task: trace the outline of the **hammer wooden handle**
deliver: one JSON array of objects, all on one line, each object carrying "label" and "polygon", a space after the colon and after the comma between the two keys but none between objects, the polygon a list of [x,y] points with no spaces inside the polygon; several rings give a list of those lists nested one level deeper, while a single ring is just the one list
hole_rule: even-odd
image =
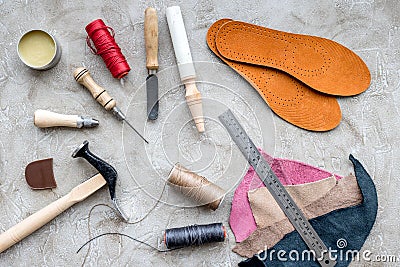
[{"label": "hammer wooden handle", "polygon": [[72,127],[76,128],[79,117],[78,115],[69,115],[61,114],[45,110],[36,110],[34,114],[34,125],[40,128],[55,127],[61,126],[68,127]]},{"label": "hammer wooden handle", "polygon": [[159,68],[158,59],[158,20],[156,11],[153,7],[149,7],[145,10],[144,31],[145,42],[146,52],[146,66],[148,70],[156,70]]},{"label": "hammer wooden handle", "polygon": [[88,180],[72,189],[71,192],[38,211],[6,231],[0,235],[0,253],[17,243],[43,226],[74,204],[83,200],[95,192],[106,184],[106,182],[101,174],[97,174]]},{"label": "hammer wooden handle", "polygon": [[76,81],[87,88],[98,103],[100,103],[107,111],[112,110],[116,105],[116,101],[108,94],[106,90],[97,84],[90,75],[88,70],[86,68],[80,67],[75,70],[73,74]]}]

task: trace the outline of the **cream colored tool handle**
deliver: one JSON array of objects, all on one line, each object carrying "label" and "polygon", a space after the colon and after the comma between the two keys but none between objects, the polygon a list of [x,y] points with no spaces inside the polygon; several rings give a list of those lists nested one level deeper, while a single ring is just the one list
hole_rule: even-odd
[{"label": "cream colored tool handle", "polygon": [[146,66],[148,70],[158,70],[159,66],[158,61],[158,20],[156,11],[153,7],[149,7],[145,10],[144,31],[145,40],[146,54]]},{"label": "cream colored tool handle", "polygon": [[186,80],[195,78],[196,76],[187,36],[182,16],[180,7],[178,6],[167,7],[166,13],[168,25],[172,41],[180,75],[182,83],[186,81]]},{"label": "cream colored tool handle", "polygon": [[93,97],[99,103],[108,111],[113,109],[116,105],[116,101],[109,95],[107,91],[96,83],[90,75],[88,70],[86,68],[80,67],[75,70],[73,74],[76,81],[86,87],[91,93]]},{"label": "cream colored tool handle", "polygon": [[168,25],[172,40],[181,80],[185,84],[186,92],[186,100],[197,128],[200,133],[205,131],[201,95],[196,86],[195,81],[196,75],[191,55],[190,49],[182,16],[180,7],[178,6],[167,7],[166,13]]},{"label": "cream colored tool handle", "polygon": [[34,125],[40,128],[55,127],[63,126],[66,127],[72,127],[77,128],[77,122],[80,116],[76,115],[69,115],[61,114],[53,112],[46,110],[36,110],[34,114]]},{"label": "cream colored tool handle", "polygon": [[71,192],[43,208],[9,229],[0,235],[0,253],[17,243],[49,222],[68,208],[76,203],[81,201],[98,190],[99,189],[106,184],[106,182],[102,175],[98,174],[74,188]]}]

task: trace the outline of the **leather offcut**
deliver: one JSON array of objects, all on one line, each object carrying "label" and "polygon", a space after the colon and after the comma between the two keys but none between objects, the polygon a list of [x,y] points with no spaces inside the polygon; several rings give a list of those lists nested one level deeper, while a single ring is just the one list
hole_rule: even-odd
[{"label": "leather offcut", "polygon": [[53,168],[53,160],[54,159],[50,158],[34,161],[28,164],[25,169],[25,179],[29,186],[33,189],[48,189],[55,188],[57,185],[54,177]]},{"label": "leather offcut", "polygon": [[[248,191],[260,188],[265,188],[265,186],[252,167],[251,166],[236,189],[233,197],[229,221],[230,227],[235,237],[236,242],[241,242],[250,236],[257,228],[256,222],[254,216],[248,197]],[[284,186],[293,185],[298,185],[307,184],[320,181],[329,177],[333,176],[338,180],[342,178],[342,177],[319,168],[294,160],[275,158],[265,153],[263,150],[259,149],[263,157],[267,162],[280,181]]]},{"label": "leather offcut", "polygon": [[[378,201],[376,189],[373,181],[368,173],[359,161],[350,155],[350,159],[354,166],[355,176],[363,198],[361,204],[352,207],[336,210],[329,213],[310,220],[310,223],[328,248],[335,249],[343,255],[349,255],[349,257],[338,257],[335,267],[348,267],[354,256],[351,252],[360,251],[372,228],[376,220],[378,205]],[[301,252],[309,249],[296,230],[286,235],[273,247],[245,261],[239,263],[239,267],[268,266],[314,267],[321,266],[315,261],[303,260],[305,261],[291,260],[283,261],[278,259],[276,254],[271,257],[264,257],[272,254],[271,251],[277,251],[281,250],[288,251],[296,250]],[[339,247],[338,240],[346,240],[346,246]],[[263,257],[266,260],[262,261]]]},{"label": "leather offcut", "polygon": [[235,21],[231,21],[224,24],[220,27],[215,40],[218,51],[224,58],[238,62],[251,64],[278,69],[287,73],[301,81],[317,91],[328,94],[340,96],[350,96],[359,94],[368,89],[371,79],[370,73],[366,65],[362,59],[348,48],[334,41],[320,37],[283,32],[243,22]]},{"label": "leather offcut", "polygon": [[[216,39],[219,34],[220,29],[227,23],[232,23],[231,19],[221,19],[214,23],[207,32],[207,43],[209,47],[215,54],[218,57],[232,68],[251,84],[269,106],[273,112],[286,121],[298,127],[312,131],[328,131],[334,129],[340,122],[342,116],[339,104],[335,98],[318,92],[284,72],[280,70],[264,66],[234,61],[221,55],[217,48]],[[248,40],[241,39],[240,42],[247,43]]]},{"label": "leather offcut", "polygon": [[[255,189],[248,192],[248,197],[254,218],[258,228],[261,228],[269,226],[279,221],[286,219],[286,216],[272,195],[266,187],[260,187],[262,188]],[[336,185],[336,180],[334,176],[323,179],[319,181],[298,185],[288,185],[284,187],[300,209],[304,210],[304,208],[314,202],[318,201],[331,191]]]},{"label": "leather offcut", "polygon": [[[309,219],[315,218],[336,210],[342,209],[358,205],[362,203],[363,198],[355,176],[350,175],[340,180],[332,188],[328,181],[336,182],[333,177],[313,183],[314,185],[308,184],[293,187],[289,192],[305,215]],[[266,188],[258,188],[250,199],[251,206],[259,228],[248,238],[234,247],[233,251],[241,255],[249,258],[261,250],[272,247],[278,243],[285,235],[295,230],[293,226],[274,201]],[[307,187],[312,190],[312,188],[324,188],[328,190],[319,195],[312,201],[309,200],[308,195],[303,195],[307,191]],[[266,198],[272,199],[271,203],[264,203]],[[275,212],[277,216],[270,218],[271,212]],[[296,191],[304,193],[301,195],[297,194]],[[302,196],[307,198],[301,200]]]}]

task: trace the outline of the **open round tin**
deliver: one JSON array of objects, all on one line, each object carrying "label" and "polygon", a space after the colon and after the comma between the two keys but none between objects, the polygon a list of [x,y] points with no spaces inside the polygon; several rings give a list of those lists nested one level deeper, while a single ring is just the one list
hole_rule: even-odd
[{"label": "open round tin", "polygon": [[19,40],[17,49],[18,55],[22,62],[29,67],[36,70],[46,70],[51,68],[55,66],[59,61],[61,57],[61,47],[56,39],[52,35],[47,32],[43,30],[35,29],[37,30],[31,30],[25,33]]}]

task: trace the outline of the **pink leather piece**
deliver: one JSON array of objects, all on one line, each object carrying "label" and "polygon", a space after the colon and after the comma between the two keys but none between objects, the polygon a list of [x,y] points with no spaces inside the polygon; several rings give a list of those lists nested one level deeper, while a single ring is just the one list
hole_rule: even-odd
[{"label": "pink leather piece", "polygon": [[[235,191],[232,203],[231,212],[229,222],[236,239],[236,242],[241,242],[251,235],[257,228],[248,199],[247,194],[248,190],[264,187],[262,182],[251,166],[243,179]],[[285,185],[295,185],[318,181],[329,177],[333,175],[332,173],[326,171],[301,162],[286,159],[274,158],[259,149],[263,156],[270,165],[272,169],[284,186]],[[336,179],[341,179],[341,176],[335,175]]]}]

